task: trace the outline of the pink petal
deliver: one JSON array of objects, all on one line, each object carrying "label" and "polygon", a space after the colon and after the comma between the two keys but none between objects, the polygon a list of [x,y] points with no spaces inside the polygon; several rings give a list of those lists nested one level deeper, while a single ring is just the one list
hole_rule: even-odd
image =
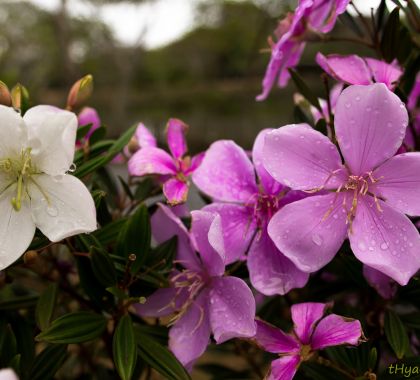
[{"label": "pink petal", "polygon": [[159,203],[156,211],[151,218],[152,233],[154,238],[158,244],[165,242],[174,236],[177,236],[177,260],[185,267],[199,271],[201,267],[200,263],[191,244],[189,234],[186,228],[178,217],[173,213],[169,207]]},{"label": "pink petal", "polygon": [[135,137],[140,148],[153,147],[157,147],[157,144],[156,139],[152,133],[149,130],[143,123],[139,123],[136,129],[135,136]]},{"label": "pink petal", "polygon": [[160,174],[164,175],[169,174],[176,174],[176,168],[172,158],[168,153],[163,150],[159,148],[150,147],[146,147],[138,150],[130,159],[128,162],[128,168],[130,175],[138,176],[142,176],[150,174]]},{"label": "pink petal", "polygon": [[330,32],[333,28],[339,15],[345,12],[346,8],[350,1],[351,0],[330,0],[326,1],[320,0],[322,1],[314,1],[314,5],[311,7],[313,8],[309,17],[309,21],[312,28],[322,33],[326,33]]},{"label": "pink petal", "polygon": [[364,60],[356,55],[343,56],[335,54],[324,56],[322,53],[318,52],[316,58],[317,63],[330,75],[337,80],[343,82],[350,84],[367,85],[372,84],[372,75]]},{"label": "pink petal", "polygon": [[143,304],[135,304],[135,308],[137,313],[142,316],[158,317],[165,316],[171,314],[181,306],[186,299],[187,295],[185,291],[180,292],[174,288],[163,288],[158,290],[148,297],[146,298],[146,302]]},{"label": "pink petal", "polygon": [[413,87],[408,97],[407,102],[407,107],[410,111],[415,109],[416,107],[417,109],[417,105],[420,94],[420,75],[418,75],[415,82]]},{"label": "pink petal", "polygon": [[211,276],[219,276],[223,275],[225,267],[224,261],[225,257],[225,249],[223,239],[223,234],[221,230],[221,225],[220,216],[214,213],[199,210],[201,211],[191,211],[192,220],[191,225],[191,238],[196,249],[199,253],[204,267]]},{"label": "pink petal", "polygon": [[230,140],[225,140],[213,143],[205,154],[205,157],[198,169],[194,172],[192,177],[194,182],[199,189],[208,195],[218,200],[229,202],[235,202],[239,201],[246,202],[254,194],[258,192],[258,189],[255,180],[254,168],[243,149]]},{"label": "pink petal", "polygon": [[327,305],[322,303],[317,303],[310,302],[306,303],[295,304],[291,306],[292,319],[294,323],[294,330],[299,339],[302,344],[309,344],[313,331],[314,327],[319,320],[324,316]]},{"label": "pink petal", "polygon": [[252,213],[252,209],[238,204],[213,203],[203,208],[204,211],[216,212],[220,215],[221,221],[226,254],[226,264],[232,263],[242,258],[249,246],[256,230],[256,224]]},{"label": "pink petal", "polygon": [[353,175],[363,175],[394,155],[403,141],[408,123],[408,115],[405,106],[395,94],[388,90],[384,84],[380,83],[367,86],[351,86],[343,91],[337,102],[335,118],[335,128],[341,151],[350,170]]},{"label": "pink petal", "polygon": [[380,272],[375,269],[371,268],[364,264],[363,268],[363,272],[364,276],[368,282],[383,298],[387,299],[391,299],[395,294],[397,290],[397,285],[394,280]]},{"label": "pink petal", "polygon": [[177,205],[186,202],[188,194],[188,186],[186,182],[180,180],[175,177],[168,180],[164,183],[163,188],[163,192],[169,204],[173,205]]},{"label": "pink petal", "polygon": [[84,126],[90,124],[91,124],[91,127],[88,133],[86,134],[85,139],[87,139],[91,136],[93,132],[101,126],[101,121],[99,116],[97,112],[94,108],[90,107],[84,107],[78,115],[78,125],[80,126]]},{"label": "pink petal", "polygon": [[285,206],[274,215],[268,225],[268,233],[279,250],[287,257],[301,270],[305,272],[314,272],[321,268],[331,261],[341,246],[346,237],[347,230],[346,219],[346,212],[342,206],[344,195],[332,193],[327,195],[313,196],[292,203]]},{"label": "pink petal", "polygon": [[336,148],[327,137],[305,124],[298,124],[285,126],[271,132],[266,136],[263,157],[263,162],[266,169],[277,181],[297,190],[308,190],[325,186],[328,188],[337,188],[343,181],[340,175],[343,171],[340,156]]},{"label": "pink petal", "polygon": [[363,197],[359,197],[356,214],[352,227],[352,231],[349,235],[351,247],[356,257],[365,264],[389,276],[402,285],[406,285],[411,277],[416,273],[420,266],[420,239],[418,231],[413,224],[406,216],[379,200],[378,203],[382,211],[379,211],[373,197],[367,196]]},{"label": "pink petal", "polygon": [[256,331],[256,326],[254,321],[256,308],[255,300],[251,291],[243,280],[235,277],[223,277],[219,278],[213,278],[210,293],[210,322],[214,337],[217,343],[222,343],[234,337],[251,337],[255,335]]},{"label": "pink petal", "polygon": [[252,160],[260,182],[266,194],[277,194],[284,188],[281,184],[274,180],[272,176],[266,170],[263,165],[263,151],[265,140],[265,136],[274,129],[263,129],[257,136],[254,143],[252,153]]},{"label": "pink petal", "polygon": [[210,341],[210,325],[208,315],[208,293],[204,290],[191,305],[188,310],[175,324],[170,330],[169,335],[169,348],[183,365],[187,367],[191,367],[196,359],[198,359],[205,351]]},{"label": "pink petal", "polygon": [[283,295],[289,292],[291,289],[303,287],[308,282],[309,274],[301,271],[287,258],[279,251],[269,237],[265,230],[258,233],[253,242],[249,250],[247,263],[250,275],[250,279],[253,287],[262,293],[269,296],[277,294]]},{"label": "pink petal", "polygon": [[405,214],[413,216],[420,215],[420,153],[415,152],[413,153],[404,153],[393,157],[377,168],[373,173],[373,177],[378,179],[378,182],[372,186],[372,192],[386,201],[388,205],[396,209]]},{"label": "pink petal", "polygon": [[189,175],[193,173],[201,164],[205,156],[205,153],[203,152],[200,153],[192,157],[190,166],[184,173],[185,175]]},{"label": "pink petal", "polygon": [[315,328],[311,341],[311,346],[314,350],[323,349],[327,347],[345,344],[353,345],[357,345],[360,341],[362,337],[362,329],[359,321],[347,318],[334,314],[330,314],[320,321]]},{"label": "pink petal", "polygon": [[167,126],[167,139],[169,148],[172,154],[176,158],[182,158],[187,151],[187,146],[185,137],[188,127],[185,123],[178,119],[173,119],[169,119]]},{"label": "pink petal", "polygon": [[366,61],[373,75],[375,82],[379,83],[383,83],[391,90],[393,90],[403,73],[398,64],[390,64],[383,61],[372,58],[365,58],[365,62]]},{"label": "pink petal", "polygon": [[264,321],[257,319],[256,324],[257,329],[255,337],[253,338],[265,351],[280,354],[284,354],[299,353],[300,345],[295,338],[285,333],[278,328]]},{"label": "pink petal", "polygon": [[297,354],[293,356],[285,356],[275,360],[271,364],[270,372],[267,375],[265,380],[292,380],[297,371],[300,362],[300,358]]}]

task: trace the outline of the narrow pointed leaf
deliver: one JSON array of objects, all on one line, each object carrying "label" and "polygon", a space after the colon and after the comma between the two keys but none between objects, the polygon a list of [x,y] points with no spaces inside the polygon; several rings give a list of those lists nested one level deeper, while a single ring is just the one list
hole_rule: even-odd
[{"label": "narrow pointed leaf", "polygon": [[399,360],[405,356],[406,349],[408,346],[408,336],[404,326],[401,320],[396,313],[390,310],[385,314],[384,328],[386,337],[390,345]]},{"label": "narrow pointed leaf", "polygon": [[122,380],[127,380],[131,379],[137,360],[137,347],[135,339],[132,321],[129,315],[125,315],[120,320],[115,331],[113,338],[113,355],[116,368]]},{"label": "narrow pointed leaf", "polygon": [[67,345],[50,345],[45,348],[35,359],[34,363],[30,370],[30,375],[27,377],[32,380],[46,380],[53,379],[54,375],[62,365],[67,355]]},{"label": "narrow pointed leaf", "polygon": [[57,296],[58,289],[57,284],[50,284],[46,289],[41,295],[38,300],[35,313],[36,322],[41,331],[46,329],[50,324],[51,319],[53,314]]}]

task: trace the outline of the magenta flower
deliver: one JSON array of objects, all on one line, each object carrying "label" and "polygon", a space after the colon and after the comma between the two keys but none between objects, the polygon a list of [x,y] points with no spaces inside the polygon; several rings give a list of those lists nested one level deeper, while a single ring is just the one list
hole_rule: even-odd
[{"label": "magenta flower", "polygon": [[315,192],[321,189],[331,190],[329,194],[312,196],[285,206],[274,215],[268,226],[268,233],[278,248],[300,269],[307,272],[314,272],[326,265],[334,256],[348,235],[352,250],[358,259],[367,265],[389,276],[404,286],[420,266],[420,238],[417,229],[405,215],[420,215],[420,153],[410,153],[394,155],[402,143],[408,122],[407,110],[397,96],[388,90],[384,84],[374,84],[367,86],[351,86],[343,91],[337,103],[335,117],[335,131],[345,164],[343,165],[337,148],[328,138],[305,124],[289,125],[273,131],[266,136],[264,152],[264,166],[276,180],[294,189]]},{"label": "magenta flower", "polygon": [[266,295],[281,294],[287,293],[290,289],[304,286],[309,278],[308,274],[301,271],[275,247],[267,233],[267,224],[274,213],[286,204],[306,196],[301,192],[291,191],[278,183],[267,173],[262,164],[262,152],[264,137],[271,130],[263,130],[256,138],[252,152],[253,164],[249,159],[246,152],[232,141],[218,141],[212,144],[206,153],[202,163],[193,175],[193,181],[198,188],[217,202],[207,206],[202,210],[216,212],[220,215],[226,247],[226,262],[231,263],[243,257],[248,250],[247,264],[250,274],[251,283],[257,290]]},{"label": "magenta flower", "polygon": [[101,121],[99,116],[97,112],[94,108],[88,107],[84,107],[78,115],[78,123],[79,127],[84,126],[91,124],[91,126],[87,134],[84,136],[83,141],[76,141],[76,144],[78,147],[82,146],[85,141],[88,141],[93,132],[101,126]]},{"label": "magenta flower", "polygon": [[[411,116],[412,124],[417,136],[420,136],[420,109],[418,105],[420,94],[420,75],[418,75],[413,87],[408,97],[407,102],[407,107],[410,112]],[[412,130],[408,127],[406,137],[404,143],[409,147],[414,148],[415,144],[414,136]]]},{"label": "magenta flower", "polygon": [[387,63],[383,61],[372,58],[362,58],[356,55],[343,56],[335,54],[325,56],[321,53],[317,53],[316,60],[319,65],[331,76],[338,81],[353,85],[368,85],[374,83],[384,83],[391,91],[395,88],[397,83],[402,76],[403,72],[397,61],[391,63]]},{"label": "magenta flower", "polygon": [[[330,118],[327,101],[323,99],[318,99],[321,107],[321,112],[315,107],[311,105],[310,110],[316,124],[322,118],[329,122]],[[334,115],[335,112],[335,108],[339,97],[342,91],[344,86],[342,83],[337,83],[331,90],[329,95],[330,99],[331,110]]]},{"label": "magenta flower", "polygon": [[379,295],[385,299],[389,299],[393,298],[397,291],[398,286],[396,282],[388,276],[377,270],[364,265],[363,268],[363,274],[368,283],[377,291]]},{"label": "magenta flower", "polygon": [[337,17],[344,12],[350,0],[299,0],[299,3],[294,13],[290,13],[281,21],[274,33],[278,40],[272,47],[271,57],[263,81],[263,90],[256,100],[264,100],[268,95],[276,80],[281,88],[286,86],[290,76],[288,70],[296,66],[300,60],[302,54],[305,47],[305,42],[308,32],[321,33],[328,33],[334,27]]},{"label": "magenta flower", "polygon": [[167,126],[167,141],[171,155],[156,146],[154,138],[146,129],[147,134],[142,127],[137,131],[139,132],[137,137],[140,148],[131,158],[128,163],[129,174],[136,176],[142,176],[152,174],[157,174],[161,176],[167,176],[164,181],[163,186],[163,192],[169,204],[176,205],[185,202],[187,198],[189,185],[188,178],[200,164],[202,159],[202,154],[198,154],[191,159],[187,154],[187,148],[185,134],[188,126],[178,119],[169,119]]},{"label": "magenta flower", "polygon": [[351,345],[357,345],[364,339],[360,321],[347,318],[334,314],[325,315],[327,305],[320,303],[302,303],[293,305],[291,308],[292,319],[294,323],[294,329],[291,335],[285,333],[281,330],[261,320],[257,320],[257,332],[255,338],[256,342],[267,352],[278,354],[281,357],[272,362],[270,371],[265,380],[291,380],[296,373],[301,362],[305,361],[311,358],[315,351],[334,346],[346,344]]},{"label": "magenta flower", "polygon": [[148,298],[145,304],[136,305],[137,311],[144,316],[161,316],[176,313],[169,334],[169,347],[175,355],[187,368],[191,368],[195,360],[205,351],[212,333],[216,343],[222,343],[234,337],[251,337],[255,335],[256,329],[254,320],[256,307],[254,298],[250,289],[243,280],[232,276],[224,276],[226,248],[224,244],[220,218],[217,214],[204,211],[192,211],[192,223],[190,235],[179,219],[165,205],[160,205],[157,211],[152,218],[152,228],[155,238],[158,243],[168,239],[174,235],[178,236],[178,262],[185,268],[180,272],[174,271],[170,279],[171,287],[158,290]]}]

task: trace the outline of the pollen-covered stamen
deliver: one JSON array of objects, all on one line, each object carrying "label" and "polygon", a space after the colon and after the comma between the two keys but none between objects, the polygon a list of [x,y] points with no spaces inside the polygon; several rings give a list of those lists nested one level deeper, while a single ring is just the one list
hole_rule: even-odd
[{"label": "pollen-covered stamen", "polygon": [[[173,287],[177,290],[174,299],[166,306],[162,310],[170,307],[177,310],[176,314],[170,321],[168,325],[172,325],[178,321],[188,310],[195,302],[197,297],[206,284],[202,275],[195,271],[186,269],[169,279]],[[204,317],[204,312],[200,306],[200,311],[202,314],[194,330],[200,326]],[[183,298],[185,291],[189,294],[185,300]],[[179,298],[181,298],[180,302],[182,302],[181,306],[178,305]]]},{"label": "pollen-covered stamen", "polygon": [[263,192],[259,192],[252,195],[244,205],[252,209],[253,219],[256,221],[259,228],[263,227],[279,209],[279,203],[281,198],[283,194],[281,193],[277,195],[265,194]]}]

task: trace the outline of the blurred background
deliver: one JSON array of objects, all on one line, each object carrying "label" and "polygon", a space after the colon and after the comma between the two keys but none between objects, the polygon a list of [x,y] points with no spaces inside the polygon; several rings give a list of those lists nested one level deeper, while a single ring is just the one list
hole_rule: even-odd
[{"label": "blurred background", "polygon": [[[135,122],[143,121],[162,139],[166,120],[170,117],[180,118],[190,125],[189,139],[191,151],[203,150],[214,140],[222,138],[232,139],[249,149],[258,131],[264,128],[280,126],[293,121],[293,95],[295,88],[292,82],[286,89],[275,88],[266,102],[255,102],[255,96],[261,91],[261,83],[269,57],[267,38],[273,31],[279,18],[296,5],[296,1],[274,0],[76,0],[2,0],[0,4],[0,79],[11,87],[19,80],[30,92],[33,104],[48,103],[63,107],[70,84],[87,73],[94,75],[95,89],[90,104],[98,109],[110,136],[116,136]],[[358,45],[340,43],[309,43],[299,67],[300,72],[319,95],[323,95],[320,71],[313,59],[317,51],[329,52],[370,54]],[[368,16],[371,6],[376,6],[380,0],[354,0]],[[334,36],[347,33],[342,22],[338,22]]]}]

